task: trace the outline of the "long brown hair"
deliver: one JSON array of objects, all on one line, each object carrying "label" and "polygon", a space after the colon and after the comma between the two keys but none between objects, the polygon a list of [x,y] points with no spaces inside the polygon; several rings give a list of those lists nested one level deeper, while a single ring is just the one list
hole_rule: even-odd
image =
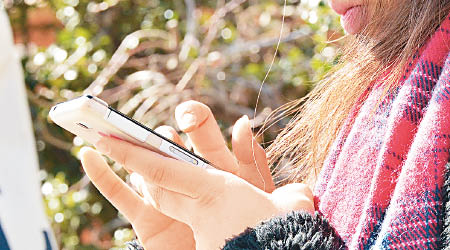
[{"label": "long brown hair", "polygon": [[301,181],[313,184],[338,133],[350,111],[365,92],[371,83],[389,69],[389,77],[383,80],[386,91],[392,87],[401,76],[409,61],[435,31],[443,20],[448,15],[450,8],[450,0],[378,0],[371,8],[373,12],[364,14],[370,21],[358,35],[347,37],[347,45],[343,48],[339,62],[324,79],[317,83],[316,87],[304,98],[291,102],[275,111],[272,117],[279,118],[280,114],[294,114],[293,118],[277,137],[267,150],[269,162],[275,170],[275,178],[278,184]]}]

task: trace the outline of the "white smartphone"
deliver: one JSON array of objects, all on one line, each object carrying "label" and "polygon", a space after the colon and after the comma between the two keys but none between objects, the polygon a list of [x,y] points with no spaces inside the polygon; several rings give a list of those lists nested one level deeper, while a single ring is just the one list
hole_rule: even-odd
[{"label": "white smartphone", "polygon": [[52,107],[50,111],[49,116],[56,124],[76,135],[79,136],[89,143],[94,144],[101,138],[102,134],[110,135],[143,147],[161,154],[167,156],[204,168],[211,168],[211,164],[206,160],[172,141],[157,133],[151,129],[108,106],[108,104],[99,98],[89,95],[85,95],[75,99],[58,104]]}]

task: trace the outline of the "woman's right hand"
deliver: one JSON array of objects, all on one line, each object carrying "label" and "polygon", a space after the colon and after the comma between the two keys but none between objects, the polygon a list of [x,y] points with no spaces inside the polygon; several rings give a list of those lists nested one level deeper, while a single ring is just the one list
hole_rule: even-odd
[{"label": "woman's right hand", "polygon": [[[215,119],[209,107],[196,101],[188,101],[179,105],[176,109],[175,115],[179,128],[188,135],[197,154],[207,159],[217,168],[229,172],[238,176],[264,191],[271,193],[275,188],[267,162],[264,150],[253,138],[248,117],[243,117],[234,124],[232,135],[232,143],[233,153],[229,150]],[[137,214],[128,219],[137,233],[140,241],[147,249],[169,249],[173,250],[182,249],[195,249],[195,243],[192,230],[188,225],[173,219],[152,208],[152,204],[146,204],[145,213]],[[95,165],[101,167],[85,169],[89,177],[106,198],[115,205],[115,197],[121,197],[120,192],[126,192],[130,190],[120,191],[125,187],[112,185],[107,181],[118,177],[104,164],[100,163]],[[157,132],[183,146],[181,138],[174,129],[168,126],[163,126],[156,129]],[[152,187],[150,184],[141,184],[136,185],[143,199]]]}]

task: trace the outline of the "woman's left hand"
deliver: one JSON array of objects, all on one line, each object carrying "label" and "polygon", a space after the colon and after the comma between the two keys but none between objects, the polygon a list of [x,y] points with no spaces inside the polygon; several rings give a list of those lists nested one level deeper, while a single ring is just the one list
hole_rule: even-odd
[{"label": "woman's left hand", "polygon": [[[166,157],[141,147],[109,137],[104,137],[96,145],[97,149],[121,164],[129,171],[138,173],[149,183],[155,186],[149,190],[152,204],[148,204],[145,199],[141,199],[129,188],[123,188],[126,184],[117,177],[102,181],[105,185],[94,183],[102,192],[102,188],[112,190],[111,185],[116,186],[115,190],[122,190],[106,197],[133,223],[133,218],[145,218],[146,207],[150,206],[154,207],[166,215],[189,225],[194,233],[196,249],[201,250],[219,249],[224,246],[225,240],[244,231],[248,227],[252,227],[269,218],[280,215],[292,210],[305,210],[313,213],[314,209],[311,192],[306,186],[299,184],[288,185],[278,189],[271,193],[267,193],[230,173],[215,169],[203,169],[178,160]],[[85,149],[81,157],[85,169],[104,168],[108,166],[98,164],[107,164],[97,152],[91,149]]]}]

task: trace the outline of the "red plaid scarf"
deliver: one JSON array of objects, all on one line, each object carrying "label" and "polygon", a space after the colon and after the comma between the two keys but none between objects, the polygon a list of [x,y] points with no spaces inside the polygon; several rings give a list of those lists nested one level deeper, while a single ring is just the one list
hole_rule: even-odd
[{"label": "red plaid scarf", "polygon": [[[369,91],[366,99],[351,112],[327,158],[315,189],[316,207],[332,224],[350,249],[438,249],[442,229],[443,205],[442,189],[446,164],[449,160],[450,150],[450,14],[428,42],[412,60],[396,88],[388,93],[381,103],[379,101],[384,91],[382,82],[377,82]],[[373,111],[378,104],[375,115]]]}]

